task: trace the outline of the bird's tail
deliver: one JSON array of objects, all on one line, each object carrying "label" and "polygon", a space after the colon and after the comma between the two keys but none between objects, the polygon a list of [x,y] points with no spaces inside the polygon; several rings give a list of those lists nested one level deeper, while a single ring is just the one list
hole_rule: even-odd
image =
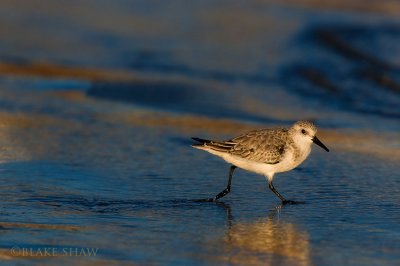
[{"label": "bird's tail", "polygon": [[199,143],[194,143],[193,142],[192,147],[197,148],[203,147],[205,144],[213,142],[211,140],[203,139],[195,137],[192,137],[193,140]]},{"label": "bird's tail", "polygon": [[198,142],[198,143],[191,144],[193,145],[191,146],[198,149],[209,150],[213,150],[217,151],[226,152],[230,150],[234,144],[233,142],[228,141],[226,142],[216,141],[204,139],[193,137],[192,139]]}]

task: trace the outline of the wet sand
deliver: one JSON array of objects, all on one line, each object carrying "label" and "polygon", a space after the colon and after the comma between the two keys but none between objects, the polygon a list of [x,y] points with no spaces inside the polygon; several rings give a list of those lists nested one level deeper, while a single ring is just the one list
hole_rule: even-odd
[{"label": "wet sand", "polygon": [[[205,1],[189,4],[185,1],[128,3],[121,1],[99,4],[96,0],[78,4],[25,1],[1,1],[0,32],[6,37],[0,43],[0,174],[2,181],[0,256],[4,265],[93,265],[395,265],[399,263],[400,141],[400,49],[399,4],[395,1],[270,1]],[[329,154],[315,146],[309,159],[296,170],[276,175],[275,186],[286,198],[306,202],[299,205],[282,206],[268,189],[264,177],[240,170],[234,175],[232,193],[219,203],[203,203],[195,200],[213,196],[225,186],[229,166],[208,154],[191,148],[191,137],[226,139],[256,128],[287,126],[300,119],[310,119],[318,125],[318,137],[331,149]],[[87,249],[97,248],[96,255],[81,254]],[[41,252],[47,249],[57,250],[50,255]]]}]

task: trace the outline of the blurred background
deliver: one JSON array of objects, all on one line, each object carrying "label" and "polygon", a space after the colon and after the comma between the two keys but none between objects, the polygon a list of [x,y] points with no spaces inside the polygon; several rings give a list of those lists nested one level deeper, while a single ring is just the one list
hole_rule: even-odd
[{"label": "blurred background", "polygon": [[[0,1],[0,175],[1,183],[0,256],[9,264],[64,264],[205,265],[392,265],[400,263],[399,225],[400,181],[400,2],[392,0],[375,1],[341,0],[330,2],[316,0],[186,1],[7,1]],[[310,119],[318,125],[320,139],[333,151],[328,154],[317,148],[306,162],[295,171],[278,175],[275,187],[288,198],[305,201],[301,206],[280,206],[262,177],[239,170],[234,179],[233,191],[221,204],[199,203],[192,200],[212,196],[224,188],[229,166],[218,159],[191,148],[190,136],[225,139],[255,128],[290,125],[300,119]],[[9,253],[12,246],[35,248],[99,248],[98,256],[82,258],[59,256],[52,258]]]}]

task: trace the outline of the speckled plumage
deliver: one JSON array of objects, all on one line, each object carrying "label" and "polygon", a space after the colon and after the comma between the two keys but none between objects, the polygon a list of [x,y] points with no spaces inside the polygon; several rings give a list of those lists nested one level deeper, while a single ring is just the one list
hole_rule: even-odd
[{"label": "speckled plumage", "polygon": [[286,200],[273,186],[272,179],[276,173],[288,171],[296,167],[306,159],[311,151],[311,145],[313,142],[327,151],[330,151],[325,145],[320,142],[316,136],[317,129],[314,124],[308,121],[298,121],[290,129],[282,128],[275,128],[254,130],[226,141],[218,141],[196,138],[192,138],[201,144],[193,144],[192,147],[204,150],[220,157],[232,165],[230,169],[227,188],[212,198],[206,201],[215,201],[227,195],[230,191],[232,178],[234,170],[238,167],[253,172],[264,175],[268,181],[269,187],[279,198],[283,204],[291,202]]},{"label": "speckled plumage", "polygon": [[251,131],[227,141],[212,141],[204,143],[202,147],[207,147],[212,150],[223,152],[243,158],[252,161],[269,164],[274,164],[279,163],[285,150],[285,147],[288,141],[288,130],[283,128],[278,128],[274,129],[263,129]]},{"label": "speckled plumage", "polygon": [[[197,139],[202,144],[196,144],[192,146],[204,150],[221,157],[228,162],[234,164],[240,161],[237,166],[244,169],[266,175],[270,178],[277,172],[289,171],[304,161],[307,157],[311,149],[312,138],[316,135],[317,129],[314,124],[308,121],[298,121],[290,128],[268,128],[251,131],[226,141],[220,141]],[[267,166],[261,168],[257,165],[255,166],[256,170],[251,167],[246,167],[247,164],[263,164]],[[305,130],[306,134],[301,133],[301,130]],[[246,164],[242,168],[240,164]],[[269,165],[272,167],[267,167]]]},{"label": "speckled plumage", "polygon": [[234,155],[237,155],[248,160],[269,164],[275,164],[279,163],[282,159],[286,146],[290,140],[288,138],[288,129],[278,128],[280,129],[264,129],[252,131],[248,133],[232,139],[232,142],[236,143],[229,152]]},{"label": "speckled plumage", "polygon": [[272,184],[272,179],[276,173],[288,171],[296,167],[306,159],[311,151],[311,145],[313,142],[320,146],[327,151],[329,151],[318,139],[316,136],[317,129],[314,124],[308,121],[298,121],[290,129],[282,128],[274,128],[254,130],[226,141],[218,141],[192,138],[201,143],[192,145],[195,148],[201,149],[220,157],[232,165],[227,189],[216,196],[215,200],[226,195],[230,190],[230,182],[233,172],[236,167],[264,175],[268,179],[270,188],[283,202],[284,198],[276,191]]}]

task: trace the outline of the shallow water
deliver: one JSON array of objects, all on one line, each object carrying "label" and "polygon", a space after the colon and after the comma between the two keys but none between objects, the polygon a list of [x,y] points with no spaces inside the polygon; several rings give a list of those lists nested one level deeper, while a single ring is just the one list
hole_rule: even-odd
[{"label": "shallow water", "polygon": [[[400,180],[399,176],[400,146],[400,64],[398,4],[390,2],[360,4],[356,1],[341,1],[331,5],[268,1],[203,1],[189,5],[186,1],[101,3],[90,1],[77,5],[41,1],[41,8],[30,0],[22,4],[4,1],[0,5],[0,32],[7,37],[0,42],[0,175],[2,182],[0,213],[0,257],[5,265],[25,264],[188,265],[395,265],[400,263]],[[225,187],[229,166],[219,159],[190,147],[192,136],[221,139],[232,137],[250,129],[280,125],[288,126],[298,119],[313,119],[319,127],[319,137],[331,150],[330,154],[316,147],[306,162],[293,171],[276,175],[274,185],[286,198],[306,203],[281,206],[275,195],[269,191],[264,177],[240,170],[234,173],[232,192],[218,203],[197,201],[214,196]],[[89,255],[87,249],[96,249],[96,255]]]}]

